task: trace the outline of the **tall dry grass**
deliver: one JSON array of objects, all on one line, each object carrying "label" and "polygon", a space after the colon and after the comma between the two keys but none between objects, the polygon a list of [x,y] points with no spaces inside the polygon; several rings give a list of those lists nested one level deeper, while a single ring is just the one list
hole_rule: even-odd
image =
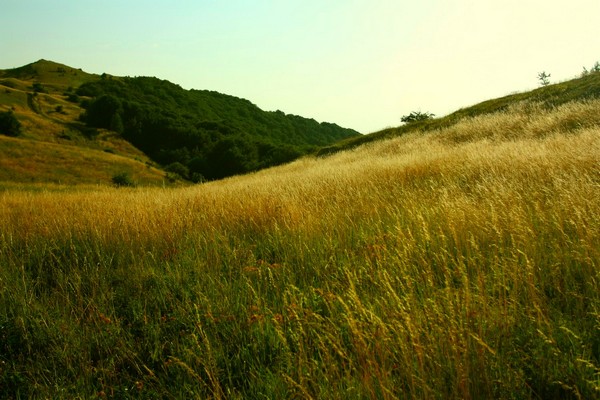
[{"label": "tall dry grass", "polygon": [[64,192],[0,191],[0,361],[0,386],[8,396],[71,396],[241,398],[473,398],[600,398],[600,102],[593,101],[546,109],[538,104],[521,104],[498,114],[461,121],[458,125],[433,133],[414,133],[322,159],[306,158],[282,167],[191,188],[176,189],[105,189]]}]

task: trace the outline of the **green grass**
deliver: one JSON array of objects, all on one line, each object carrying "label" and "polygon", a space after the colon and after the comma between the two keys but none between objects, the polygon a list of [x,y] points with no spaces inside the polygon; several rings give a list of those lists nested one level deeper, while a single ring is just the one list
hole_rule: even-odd
[{"label": "green grass", "polygon": [[4,80],[16,80],[22,82],[28,82],[30,86],[37,82],[42,83],[45,88],[53,93],[61,93],[69,88],[76,88],[85,83],[99,79],[98,75],[86,73],[80,69],[73,68],[62,64],[42,59],[30,64],[17,68],[5,70],[0,70],[0,77]]}]

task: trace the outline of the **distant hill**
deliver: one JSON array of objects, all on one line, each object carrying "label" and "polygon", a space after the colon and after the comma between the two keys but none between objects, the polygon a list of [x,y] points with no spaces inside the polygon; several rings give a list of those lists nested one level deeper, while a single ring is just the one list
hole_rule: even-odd
[{"label": "distant hill", "polygon": [[99,75],[88,74],[78,69],[45,60],[40,61],[18,68],[0,71],[0,113],[10,112],[21,124],[20,134],[15,137],[9,137],[0,132],[0,187],[5,183],[111,184],[113,176],[126,173],[137,183],[143,185],[160,185],[165,183],[166,173],[145,154],[120,136],[108,130],[91,128],[79,120],[84,111],[74,90],[81,84],[100,79]]},{"label": "distant hill", "polygon": [[185,90],[177,85],[167,81],[149,77],[123,78],[103,76],[102,79],[83,84],[77,91],[77,95],[92,99],[85,102],[86,113],[84,119],[90,126],[114,130],[165,167],[177,162],[178,170],[187,170],[190,177],[215,179],[260,169],[291,161],[299,156],[343,139],[359,136],[358,132],[329,123],[324,123],[294,115],[288,115],[281,111],[265,112],[249,101],[212,91],[198,90]]},{"label": "distant hill", "polygon": [[[24,66],[0,71],[0,112],[11,112],[21,124],[21,134],[13,139],[0,134],[0,181],[88,183],[110,183],[111,175],[126,172],[142,184],[164,184],[165,176],[171,182],[181,178],[197,181],[222,178],[283,163],[340,140],[360,135],[356,131],[281,112],[265,112],[247,100],[210,91],[186,90],[171,82],[149,77],[118,77],[86,73],[80,69],[46,60],[41,60]],[[76,151],[80,151],[73,169],[64,169],[61,164],[70,164]]]}]

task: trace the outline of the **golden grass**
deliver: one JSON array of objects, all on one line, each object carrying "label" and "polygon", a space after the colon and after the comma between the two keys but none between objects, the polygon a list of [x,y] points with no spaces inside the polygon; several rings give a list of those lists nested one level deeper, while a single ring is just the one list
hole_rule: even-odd
[{"label": "golden grass", "polygon": [[111,185],[113,176],[119,173],[126,172],[130,173],[135,181],[142,185],[160,185],[164,182],[165,176],[164,172],[144,164],[143,162],[93,149],[52,143],[0,136],[0,182],[13,182],[30,183],[41,182],[71,184],[100,184]]},{"label": "golden grass", "polygon": [[[17,139],[0,136],[0,181],[4,185],[15,183],[34,183],[39,182],[72,184],[111,184],[111,179],[115,174],[129,172],[141,185],[163,185],[165,174],[157,169],[146,155],[114,132],[98,129],[94,137],[88,137],[81,131],[86,129],[78,118],[84,110],[78,105],[67,101],[62,92],[48,94],[40,93],[33,96],[28,91],[30,87],[28,83],[12,79],[8,79],[15,88],[0,86],[0,111],[13,110],[21,125],[21,134]],[[57,106],[62,106],[61,110],[57,111]]]},{"label": "golden grass", "polygon": [[[596,398],[600,397],[600,218],[600,100],[545,109],[536,104],[520,104],[502,113],[462,121],[455,126],[431,134],[414,133],[321,159],[305,158],[284,166],[208,184],[180,189],[104,189],[66,192],[0,191],[0,262],[6,264],[18,252],[31,259],[50,253],[72,268],[91,260],[122,287],[131,288],[129,301],[146,309],[157,295],[159,313],[171,313],[183,325],[177,336],[159,339],[150,355],[124,356],[141,371],[129,374],[159,393],[174,395],[168,379],[197,396],[215,398],[252,396],[312,398]],[[131,337],[132,320],[109,295],[101,296],[84,300],[105,308],[102,315]],[[71,299],[66,305],[74,316],[81,311]],[[105,371],[103,377],[117,388],[119,380]],[[139,345],[118,341],[130,353]],[[160,290],[154,293],[140,290],[147,283]],[[61,298],[48,294],[52,301],[62,304]],[[152,317],[140,311],[140,321]]]}]

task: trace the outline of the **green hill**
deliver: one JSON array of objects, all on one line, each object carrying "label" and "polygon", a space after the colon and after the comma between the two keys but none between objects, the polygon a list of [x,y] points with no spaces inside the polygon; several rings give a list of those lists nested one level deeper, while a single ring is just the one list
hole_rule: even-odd
[{"label": "green hill", "polygon": [[10,183],[110,184],[114,174],[128,173],[135,182],[146,185],[159,185],[165,182],[165,173],[142,152],[120,136],[108,130],[90,128],[78,119],[84,111],[74,90],[79,85],[101,78],[61,64],[41,60],[19,68],[0,71],[0,113],[10,113],[20,123],[20,133],[15,137],[8,137],[5,132],[0,132],[0,180],[3,186]]},{"label": "green hill", "polygon": [[[41,60],[18,68],[0,70],[0,112],[10,112],[21,124],[21,132],[16,139],[8,140],[0,134],[0,152],[3,156],[3,169],[0,180],[26,182],[111,183],[105,179],[117,170],[131,174],[135,180],[148,184],[164,184],[166,168],[170,180],[181,178],[197,181],[215,179],[256,170],[290,161],[316,149],[359,134],[352,130],[281,112],[265,112],[246,100],[214,92],[184,89],[170,82],[148,77],[132,78],[90,74],[76,68],[45,60]],[[60,159],[74,164],[74,168],[65,170]],[[16,142],[20,152],[12,151]],[[38,163],[29,163],[32,158],[38,159]],[[82,152],[74,159],[71,155]],[[45,150],[54,148],[51,154]]]},{"label": "green hill", "polygon": [[100,80],[84,84],[77,91],[78,95],[93,98],[84,104],[87,110],[84,119],[90,126],[115,130],[122,133],[125,138],[163,165],[168,165],[177,162],[181,170],[181,163],[189,175],[215,179],[256,170],[288,162],[319,147],[331,144],[342,139],[359,136],[357,132],[328,123],[319,123],[315,120],[293,115],[287,115],[281,111],[265,112],[247,100],[211,91],[197,90],[185,90],[170,82],[150,77],[118,78],[105,76]]}]

